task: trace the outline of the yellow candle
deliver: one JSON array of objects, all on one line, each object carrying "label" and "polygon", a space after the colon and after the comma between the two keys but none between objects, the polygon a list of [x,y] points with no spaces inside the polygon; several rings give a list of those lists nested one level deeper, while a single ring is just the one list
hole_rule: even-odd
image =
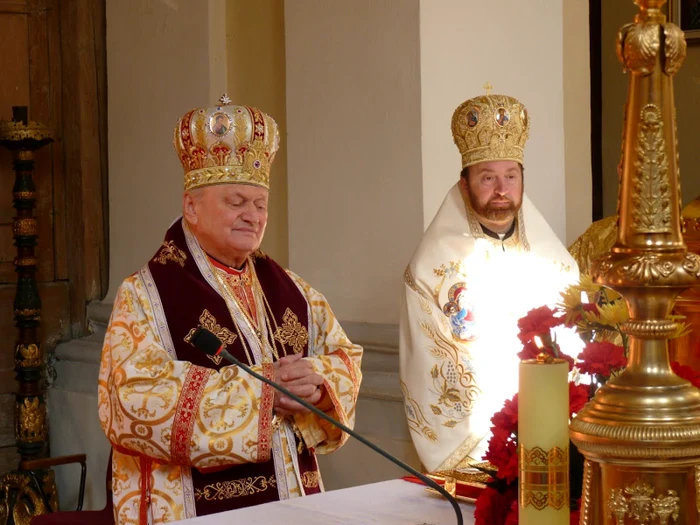
[{"label": "yellow candle", "polygon": [[518,419],[519,468],[519,525],[569,525],[570,520],[569,493],[569,452],[568,419],[569,396],[567,379],[568,365],[564,360],[547,358],[543,354],[537,359],[521,361],[519,373]]}]

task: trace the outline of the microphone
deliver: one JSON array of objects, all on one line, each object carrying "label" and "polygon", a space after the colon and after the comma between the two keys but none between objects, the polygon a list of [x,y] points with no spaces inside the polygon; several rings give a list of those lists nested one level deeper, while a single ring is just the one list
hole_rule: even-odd
[{"label": "microphone", "polygon": [[463,518],[461,510],[455,498],[451,495],[441,486],[433,480],[424,475],[349,428],[275,382],[268,379],[252,370],[224,349],[223,343],[216,335],[202,326],[198,326],[190,339],[190,344],[209,355],[219,356],[243,369],[249,374],[299,403],[319,417],[325,420],[384,457],[396,465],[419,479],[426,485],[434,489],[446,498],[451,504],[455,511],[458,525],[463,525]]}]

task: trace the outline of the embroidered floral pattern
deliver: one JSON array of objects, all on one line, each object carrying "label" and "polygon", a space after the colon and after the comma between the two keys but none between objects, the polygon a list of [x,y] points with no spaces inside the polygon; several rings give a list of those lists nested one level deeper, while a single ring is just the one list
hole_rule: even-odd
[{"label": "embroidered floral pattern", "polygon": [[307,471],[302,474],[301,479],[303,484],[305,488],[314,488],[319,486],[320,476],[318,471]]},{"label": "embroidered floral pattern", "polygon": [[283,324],[276,329],[274,339],[285,345],[292,347],[295,353],[302,353],[308,344],[309,337],[307,329],[298,321],[298,317],[288,307],[283,316]]},{"label": "embroidered floral pattern", "polygon": [[[221,340],[224,350],[229,345],[233,344],[237,337],[237,335],[233,333],[227,328],[220,326],[212,314],[206,309],[200,314],[199,320],[200,324],[215,335]],[[218,366],[222,361],[222,357],[215,355],[208,355],[207,357],[213,361]],[[184,339],[188,344],[197,329],[196,327],[191,329]]]},{"label": "embroidered floral pattern", "polygon": [[276,479],[274,475],[268,478],[264,476],[256,476],[221,482],[208,485],[195,491],[195,497],[198,501],[203,498],[208,501],[218,501],[252,495],[263,492],[271,488],[276,488]]},{"label": "embroidered floral pattern", "polygon": [[155,261],[163,265],[170,261],[176,262],[178,264],[182,267],[184,267],[187,256],[184,251],[178,248],[172,240],[164,242],[160,250],[154,258]]}]

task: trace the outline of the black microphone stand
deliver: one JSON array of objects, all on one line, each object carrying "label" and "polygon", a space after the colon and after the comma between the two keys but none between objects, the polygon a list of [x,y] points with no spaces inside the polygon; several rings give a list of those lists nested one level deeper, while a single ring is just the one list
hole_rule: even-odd
[{"label": "black microphone stand", "polygon": [[[455,498],[436,482],[416,470],[377,446],[362,436],[336,420],[280,385],[255,372],[232,355],[224,350],[219,352],[217,355],[238,366],[254,377],[267,384],[289,397],[320,417],[337,427],[398,466],[407,471],[419,479],[425,484],[436,490],[448,500],[452,505],[456,513],[458,525],[463,525],[463,518],[461,510],[458,503]],[[196,337],[192,337],[193,345]]]}]

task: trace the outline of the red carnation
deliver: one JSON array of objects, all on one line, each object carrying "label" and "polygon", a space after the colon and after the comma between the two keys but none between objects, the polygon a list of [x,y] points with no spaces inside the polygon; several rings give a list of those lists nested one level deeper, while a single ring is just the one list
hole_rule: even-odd
[{"label": "red carnation", "polygon": [[499,436],[493,435],[489,442],[489,446],[484,458],[498,469],[497,478],[506,480],[509,483],[517,479],[518,475],[518,461],[517,446],[516,442],[510,439],[503,439]]},{"label": "red carnation", "polygon": [[475,525],[504,525],[507,517],[509,513],[513,498],[517,498],[517,492],[512,490],[507,491],[506,493],[502,494],[492,487],[487,487],[481,493],[476,501],[476,506],[474,514],[475,520]]},{"label": "red carnation", "polygon": [[569,416],[579,412],[589,400],[589,385],[582,384],[576,385],[573,383],[569,383]]},{"label": "red carnation", "polygon": [[562,317],[555,317],[555,312],[547,306],[543,306],[538,308],[531,310],[522,318],[518,321],[518,325],[520,332],[519,337],[523,343],[531,340],[536,336],[545,334],[549,334],[551,328],[563,324],[564,320]]},{"label": "red carnation", "polygon": [[580,521],[580,510],[572,510],[570,514],[570,525],[579,525]]},{"label": "red carnation", "polygon": [[518,499],[512,502],[510,508],[509,513],[505,521],[504,525],[519,525],[519,510]]},{"label": "red carnation", "polygon": [[536,359],[537,355],[544,351],[552,355],[548,348],[539,349],[536,345],[533,340],[528,340],[527,342],[523,342],[523,348],[517,355],[520,360]]},{"label": "red carnation", "polygon": [[516,433],[517,431],[518,415],[518,396],[516,393],[513,398],[505,401],[504,406],[500,411],[495,413],[491,420],[493,426],[500,430]]},{"label": "red carnation", "polygon": [[675,361],[671,363],[671,367],[674,373],[678,376],[689,381],[694,387],[700,388],[700,374],[694,371],[690,366],[682,365]]},{"label": "red carnation", "polygon": [[627,365],[627,359],[624,354],[624,348],[607,341],[602,342],[593,342],[587,343],[583,351],[578,357],[579,361],[578,366],[579,370],[583,373],[596,374],[606,377],[610,377],[612,370],[623,368]]},{"label": "red carnation", "polygon": [[573,369],[574,365],[574,359],[570,356],[560,351],[558,354],[558,358],[565,360],[568,364],[568,370],[570,371]]}]

